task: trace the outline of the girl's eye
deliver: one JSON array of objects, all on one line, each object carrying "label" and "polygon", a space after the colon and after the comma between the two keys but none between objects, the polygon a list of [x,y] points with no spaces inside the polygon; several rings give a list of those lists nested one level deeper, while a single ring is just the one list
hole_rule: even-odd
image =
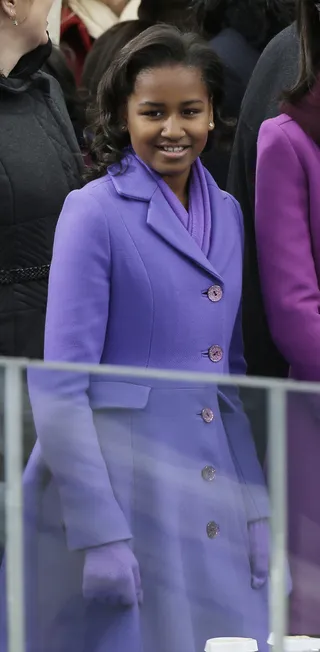
[{"label": "girl's eye", "polygon": [[185,109],[183,112],[183,114],[189,117],[193,117],[201,112],[197,109]]},{"label": "girl's eye", "polygon": [[154,110],[152,111],[148,111],[142,114],[144,115],[151,118],[158,118],[162,116],[162,115],[161,111],[158,111]]},{"label": "girl's eye", "polygon": [[[163,115],[163,111],[157,110],[150,110],[145,112],[144,111],[143,115],[152,119],[158,119],[162,117]],[[199,114],[201,110],[197,109],[185,109],[182,111],[182,115],[186,117],[193,117]]]}]

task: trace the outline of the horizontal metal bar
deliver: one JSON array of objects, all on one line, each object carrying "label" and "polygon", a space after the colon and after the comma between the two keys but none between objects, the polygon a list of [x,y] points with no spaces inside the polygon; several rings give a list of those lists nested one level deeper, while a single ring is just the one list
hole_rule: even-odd
[{"label": "horizontal metal bar", "polygon": [[148,368],[143,368],[115,365],[99,365],[80,363],[54,362],[47,362],[14,358],[0,358],[0,366],[5,368],[14,366],[21,369],[36,368],[77,373],[83,373],[108,376],[113,376],[121,378],[127,377],[148,379],[198,383],[224,386],[233,385],[255,389],[275,389],[282,390],[286,392],[292,392],[320,394],[320,383],[294,381],[244,376],[205,373]]}]

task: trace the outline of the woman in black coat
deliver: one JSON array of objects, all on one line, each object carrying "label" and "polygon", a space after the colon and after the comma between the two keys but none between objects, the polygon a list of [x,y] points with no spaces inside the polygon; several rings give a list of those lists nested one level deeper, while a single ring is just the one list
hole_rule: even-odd
[{"label": "woman in black coat", "polygon": [[42,357],[48,276],[56,223],[67,193],[80,186],[81,161],[76,140],[63,99],[60,88],[56,81],[39,70],[51,52],[51,44],[46,33],[47,17],[54,0],[0,0],[0,244],[0,356]]},{"label": "woman in black coat", "polygon": [[[67,194],[80,186],[82,165],[77,143],[58,82],[39,70],[51,53],[51,44],[46,33],[47,18],[54,0],[0,0],[0,356],[18,356],[32,358],[42,358],[49,267],[51,260],[54,233],[58,217]],[[26,444],[26,457],[33,442],[33,426],[27,398],[25,391],[26,407],[24,429]],[[2,467],[3,442],[2,425],[0,421],[0,484],[3,476]]]}]

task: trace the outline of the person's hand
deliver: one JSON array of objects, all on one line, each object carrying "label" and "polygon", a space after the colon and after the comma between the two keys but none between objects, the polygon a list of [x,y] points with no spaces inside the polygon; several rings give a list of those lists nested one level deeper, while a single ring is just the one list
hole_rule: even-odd
[{"label": "person's hand", "polygon": [[268,518],[248,523],[248,530],[250,554],[251,576],[251,585],[253,589],[260,589],[266,584],[269,575],[270,559],[270,533],[269,522]]},{"label": "person's hand", "polygon": [[100,547],[88,549],[86,552],[83,576],[83,594],[85,599],[91,600],[106,601],[113,605],[132,606],[137,603],[141,605],[143,600],[139,567],[138,563],[130,547],[127,542],[115,542]]}]

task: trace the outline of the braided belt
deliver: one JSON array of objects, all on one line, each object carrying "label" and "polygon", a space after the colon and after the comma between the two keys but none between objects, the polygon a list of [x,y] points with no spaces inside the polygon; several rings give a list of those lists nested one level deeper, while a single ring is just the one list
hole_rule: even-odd
[{"label": "braided belt", "polygon": [[12,269],[5,270],[0,268],[0,285],[8,285],[16,283],[24,282],[28,282],[37,280],[48,279],[50,267],[50,264],[44,265],[31,267]]}]

